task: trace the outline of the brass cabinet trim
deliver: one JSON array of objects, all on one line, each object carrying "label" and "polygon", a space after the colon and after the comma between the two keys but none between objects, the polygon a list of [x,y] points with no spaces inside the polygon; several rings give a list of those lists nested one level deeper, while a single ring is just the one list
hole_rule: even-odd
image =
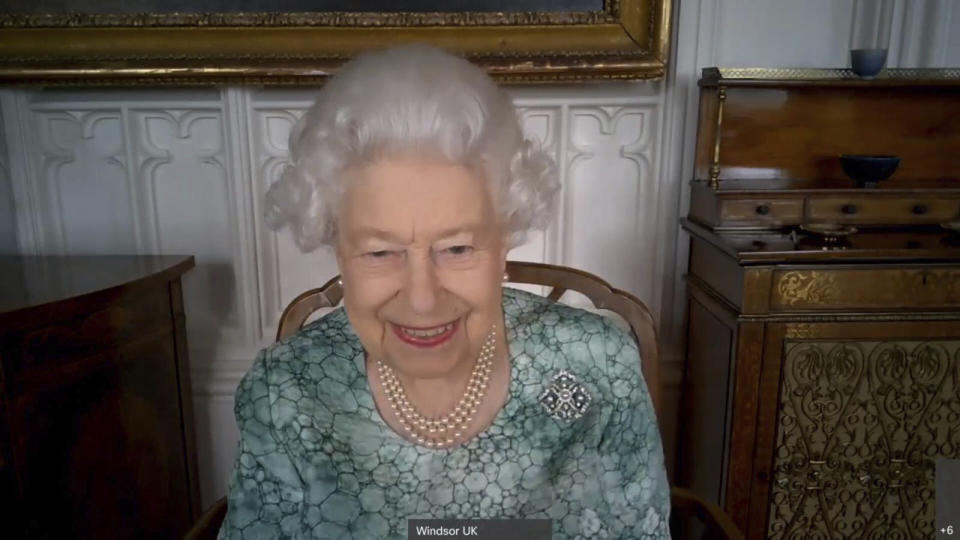
[{"label": "brass cabinet trim", "polygon": [[773,324],[801,324],[856,323],[912,321],[921,322],[960,322],[960,311],[949,311],[883,312],[858,313],[854,312],[796,313],[782,313],[744,314],[712,287],[697,276],[688,274],[684,278],[689,286],[689,292],[705,305],[712,306],[710,311],[724,314],[724,320],[730,320],[732,324],[766,323]]},{"label": "brass cabinet trim", "polygon": [[902,307],[907,308],[954,308],[960,306],[960,267],[947,268],[872,268],[827,270],[823,269],[779,269],[774,272],[770,307],[771,311],[808,310]]},{"label": "brass cabinet trim", "polygon": [[785,337],[789,339],[806,339],[815,338],[820,336],[820,326],[816,324],[800,322],[787,324],[785,331]]},{"label": "brass cabinet trim", "polygon": [[709,171],[709,187],[715,190],[719,189],[720,159],[722,129],[724,105],[726,100],[726,86],[720,85],[717,89],[717,113],[715,121],[715,128],[712,158]]},{"label": "brass cabinet trim", "polygon": [[758,84],[768,81],[772,82],[795,81],[799,84],[815,81],[854,84],[858,85],[882,83],[888,81],[908,84],[929,81],[960,81],[960,68],[906,68],[884,69],[872,80],[865,79],[848,68],[737,68],[709,67],[702,70],[701,87],[724,83],[728,84],[752,82]]}]

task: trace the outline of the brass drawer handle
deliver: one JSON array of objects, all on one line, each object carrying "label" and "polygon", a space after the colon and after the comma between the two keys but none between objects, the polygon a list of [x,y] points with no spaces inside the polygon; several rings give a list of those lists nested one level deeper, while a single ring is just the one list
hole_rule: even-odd
[{"label": "brass drawer handle", "polygon": [[912,213],[916,215],[923,215],[929,212],[929,207],[925,204],[917,204],[912,207]]},{"label": "brass drawer handle", "polygon": [[760,215],[767,215],[770,213],[770,209],[769,205],[765,204],[760,204],[762,205],[758,205],[755,209],[755,212]]},{"label": "brass drawer handle", "polygon": [[853,204],[846,204],[841,207],[841,212],[850,215],[855,214],[859,211],[858,210],[857,206]]}]

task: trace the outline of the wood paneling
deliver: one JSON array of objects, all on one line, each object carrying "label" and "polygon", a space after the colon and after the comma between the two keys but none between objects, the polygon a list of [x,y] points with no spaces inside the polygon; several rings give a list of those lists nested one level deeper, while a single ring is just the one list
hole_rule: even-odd
[{"label": "wood paneling", "polygon": [[[840,168],[840,154],[898,155],[903,158],[899,168],[883,185],[894,188],[916,179],[958,178],[953,151],[960,146],[960,86],[932,88],[858,85],[826,91],[816,86],[798,86],[770,88],[754,87],[727,87],[720,137],[720,179],[821,179],[835,181],[837,187],[850,187],[852,183]],[[698,179],[707,180],[708,176],[698,174]]]}]

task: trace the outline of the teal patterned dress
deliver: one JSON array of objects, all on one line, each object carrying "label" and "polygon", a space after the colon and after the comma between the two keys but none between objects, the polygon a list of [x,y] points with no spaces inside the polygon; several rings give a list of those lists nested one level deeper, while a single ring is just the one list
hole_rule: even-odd
[{"label": "teal patterned dress", "polygon": [[[342,308],[304,327],[299,333],[262,351],[238,388],[235,410],[241,436],[234,472],[229,486],[228,511],[219,539],[406,538],[407,518],[551,518],[554,538],[668,538],[669,494],[659,432],[633,338],[599,315],[559,304],[520,290],[504,289],[503,304],[511,362],[509,400],[486,430],[462,445],[449,449],[427,449],[406,441],[385,424],[375,407],[364,369],[364,352]],[[571,374],[591,398],[581,418],[561,421],[550,414],[540,398],[562,369]]]}]

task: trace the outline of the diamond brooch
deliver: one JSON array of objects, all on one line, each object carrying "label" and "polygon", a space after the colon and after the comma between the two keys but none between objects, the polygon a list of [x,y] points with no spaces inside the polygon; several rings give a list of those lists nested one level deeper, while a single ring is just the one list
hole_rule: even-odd
[{"label": "diamond brooch", "polygon": [[565,370],[561,370],[553,378],[548,388],[541,394],[539,401],[553,418],[560,420],[568,420],[580,418],[586,410],[591,400],[590,396],[583,385],[579,383],[573,375]]}]

